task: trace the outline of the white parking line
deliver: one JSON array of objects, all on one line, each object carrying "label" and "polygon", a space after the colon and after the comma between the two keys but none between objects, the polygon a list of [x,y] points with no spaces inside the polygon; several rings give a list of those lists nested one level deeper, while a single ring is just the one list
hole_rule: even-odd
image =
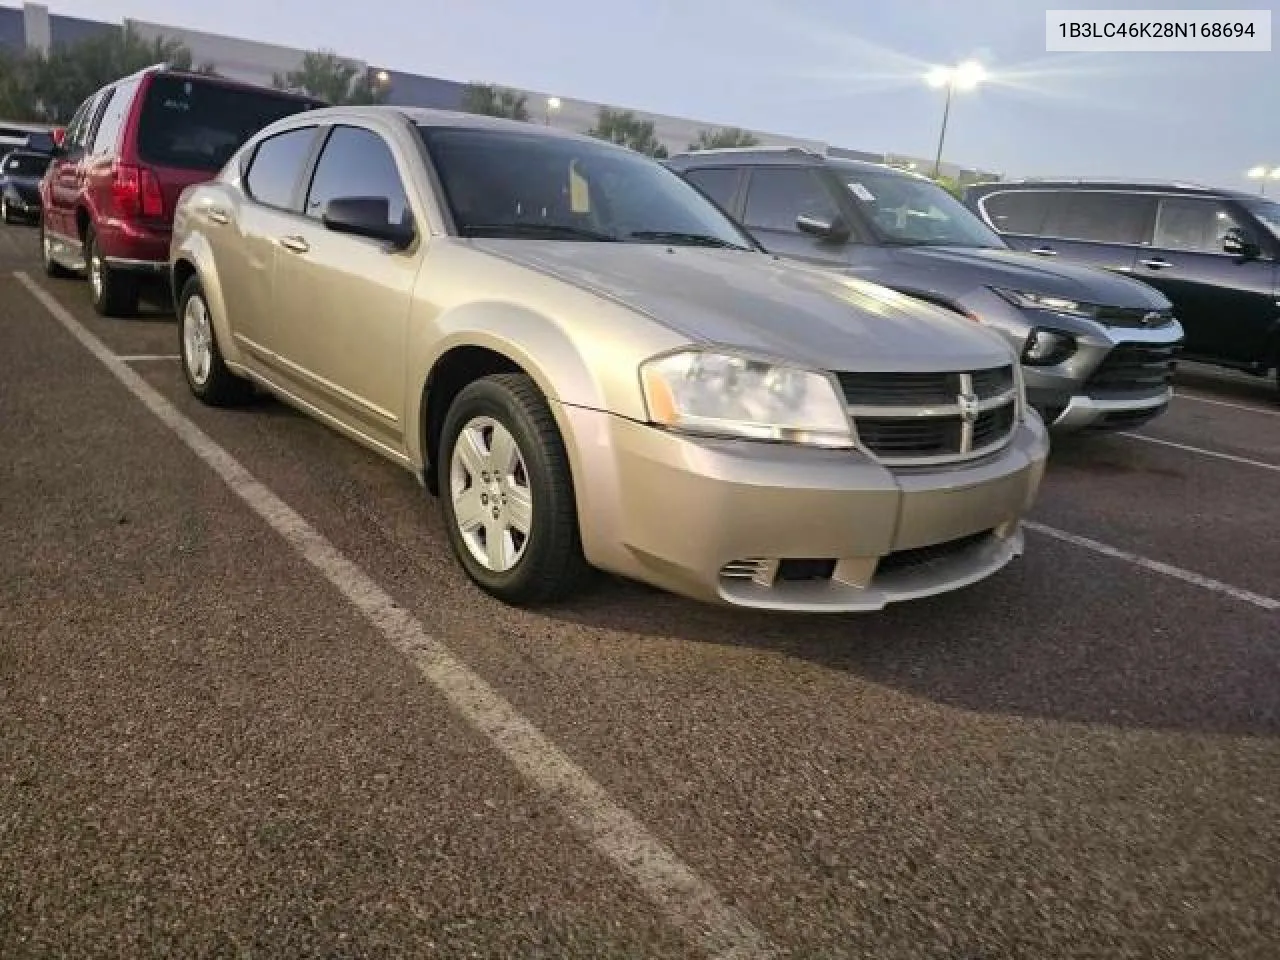
[{"label": "white parking line", "polygon": [[27,274],[17,271],[14,275],[97,360],[222,479],[241,500],[323,576],[399,651],[440,691],[458,713],[489,740],[523,776],[539,787],[595,849],[640,887],[671,922],[697,944],[719,960],[748,960],[777,956],[776,948],[672,851],[620,805],[599,784],[498,693],[454,655],[445,643],[427,633],[423,625],[303,518],[250,473],[105,346]]},{"label": "white parking line", "polygon": [[1024,521],[1023,526],[1027,529],[1092,551],[1112,558],[1126,561],[1149,571],[1161,574],[1253,605],[1269,611],[1280,610],[1280,600],[1239,588],[1200,574],[1108,545],[1095,540],[1032,521]]},{"label": "white parking line", "polygon": [[181,358],[181,354],[143,354],[141,355],[119,355],[118,358],[123,361],[128,362],[156,360],[177,360]]},{"label": "white parking line", "polygon": [[1274,464],[1226,453],[1153,437],[1142,434],[1120,431],[1119,435],[1132,439],[1173,448],[1200,455],[1280,473],[1280,465]]},{"label": "white parking line", "polygon": [[1267,409],[1250,405],[1219,400],[1175,390],[1175,398],[1236,409],[1269,416],[1280,416],[1280,409]]}]

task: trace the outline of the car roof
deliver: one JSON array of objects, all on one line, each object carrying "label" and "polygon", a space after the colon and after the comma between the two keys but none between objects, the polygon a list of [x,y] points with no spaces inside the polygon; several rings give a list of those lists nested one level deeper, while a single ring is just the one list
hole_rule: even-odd
[{"label": "car roof", "polygon": [[1025,178],[1011,181],[988,181],[972,185],[968,189],[976,194],[986,194],[999,191],[1032,191],[1042,189],[1068,189],[1090,191],[1149,193],[1154,192],[1216,197],[1249,198],[1256,195],[1246,191],[1171,180],[1148,180],[1109,178]]},{"label": "car roof", "polygon": [[717,165],[716,161],[721,158],[731,159],[734,163],[756,165],[793,165],[832,166],[847,171],[852,170],[899,176],[905,179],[930,180],[919,173],[891,165],[824,154],[800,147],[772,146],[757,147],[723,148],[681,152],[664,161],[674,169],[688,169],[696,167]]},{"label": "car roof", "polygon": [[513,132],[533,136],[584,141],[629,152],[628,148],[588,135],[530,122],[486,115],[431,108],[384,105],[347,105],[321,107],[305,113],[308,122],[322,121],[326,119],[391,117],[411,124],[430,127],[442,127]]},{"label": "car roof", "polygon": [[302,91],[275,88],[218,75],[201,73],[197,71],[177,68],[167,63],[157,63],[143,68],[105,85],[103,89],[150,75],[175,77],[185,80],[192,80],[240,90],[257,91],[314,104],[328,104],[323,98],[311,95]]}]

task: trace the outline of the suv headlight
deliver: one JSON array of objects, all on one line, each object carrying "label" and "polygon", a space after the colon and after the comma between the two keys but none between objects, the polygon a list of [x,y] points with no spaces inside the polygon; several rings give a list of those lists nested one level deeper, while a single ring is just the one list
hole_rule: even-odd
[{"label": "suv headlight", "polygon": [[1050,295],[992,287],[994,292],[1013,305],[1022,308],[1044,310],[1065,315],[1090,319],[1095,318],[1097,311],[1096,305]]},{"label": "suv headlight", "polygon": [[649,418],[653,423],[691,433],[802,444],[831,448],[850,448],[855,444],[842,398],[831,376],[825,373],[780,365],[749,357],[696,349],[690,349],[655,357],[640,366],[640,376]]}]

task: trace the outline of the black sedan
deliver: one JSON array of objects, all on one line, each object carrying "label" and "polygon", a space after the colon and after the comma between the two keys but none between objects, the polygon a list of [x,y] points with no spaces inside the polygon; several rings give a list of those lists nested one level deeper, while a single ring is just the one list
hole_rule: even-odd
[{"label": "black sedan", "polygon": [[34,222],[38,220],[41,212],[40,183],[52,159],[43,153],[19,149],[9,152],[0,162],[0,220],[7,224],[21,221]]}]

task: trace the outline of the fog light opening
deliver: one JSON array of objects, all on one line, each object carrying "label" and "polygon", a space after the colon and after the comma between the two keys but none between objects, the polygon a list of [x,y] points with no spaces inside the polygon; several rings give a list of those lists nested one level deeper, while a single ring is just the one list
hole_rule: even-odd
[{"label": "fog light opening", "polygon": [[1076,340],[1071,334],[1043,328],[1034,328],[1028,336],[1022,354],[1023,363],[1039,366],[1053,365],[1062,362],[1076,351]]}]

